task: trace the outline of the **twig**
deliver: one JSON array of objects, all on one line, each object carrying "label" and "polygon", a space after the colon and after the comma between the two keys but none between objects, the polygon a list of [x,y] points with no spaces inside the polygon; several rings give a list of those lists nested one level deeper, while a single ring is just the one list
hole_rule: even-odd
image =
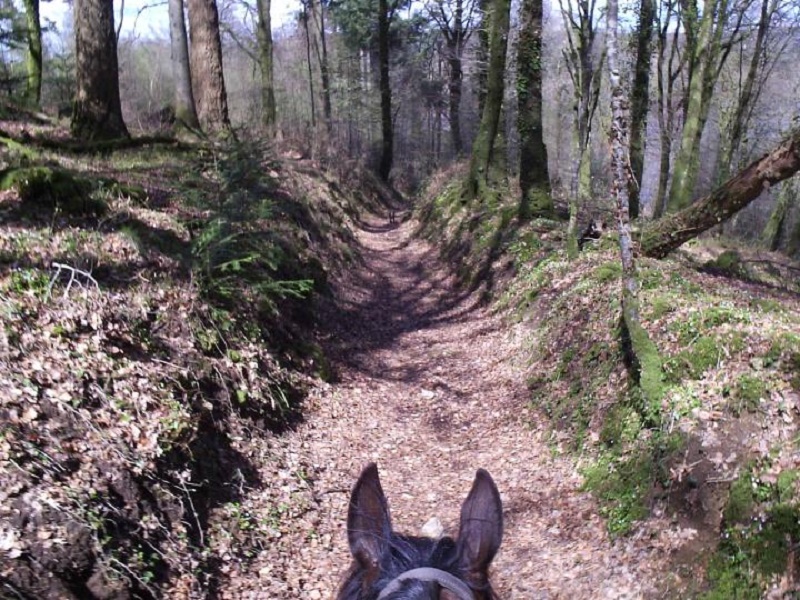
[{"label": "twig", "polygon": [[57,269],[48,286],[46,298],[49,299],[54,285],[63,270],[66,270],[70,272],[70,278],[62,297],[67,298],[70,290],[73,284],[76,280],[76,275],[82,276],[86,279],[87,283],[90,282],[94,284],[95,288],[99,291],[99,285],[89,272],[78,269],[62,263],[54,262],[51,265],[52,268]]},{"label": "twig", "polygon": [[114,557],[112,555],[108,560],[112,563],[122,568],[154,597],[158,597],[156,591],[145,581],[136,573],[126,565]]}]

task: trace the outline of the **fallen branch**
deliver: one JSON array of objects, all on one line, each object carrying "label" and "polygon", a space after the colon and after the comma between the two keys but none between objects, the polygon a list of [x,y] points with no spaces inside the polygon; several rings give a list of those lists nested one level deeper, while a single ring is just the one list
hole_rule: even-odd
[{"label": "fallen branch", "polygon": [[710,194],[698,200],[688,207],[678,212],[666,216],[644,227],[641,238],[641,250],[644,255],[655,258],[663,258],[671,252],[708,229],[725,221],[750,203],[773,185],[790,177],[800,170],[800,127],[798,127],[773,150],[755,161]]},{"label": "fallen branch", "polygon": [[[48,286],[46,298],[50,298],[53,286],[60,276],[63,269],[70,273],[69,281],[63,294],[63,298],[67,298],[72,285],[77,281],[78,285],[85,289],[89,283],[93,283],[95,287],[99,292],[99,285],[89,272],[78,269],[62,263],[53,262],[51,266],[57,270],[51,279]],[[77,278],[79,276],[84,277],[87,285],[83,285]]]}]

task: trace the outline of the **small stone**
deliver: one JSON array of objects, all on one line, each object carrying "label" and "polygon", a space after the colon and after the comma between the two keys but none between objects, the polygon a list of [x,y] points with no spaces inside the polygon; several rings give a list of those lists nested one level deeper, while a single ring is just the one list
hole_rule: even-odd
[{"label": "small stone", "polygon": [[421,529],[421,535],[428,538],[435,539],[441,538],[444,532],[443,525],[437,517],[433,517],[425,523]]}]

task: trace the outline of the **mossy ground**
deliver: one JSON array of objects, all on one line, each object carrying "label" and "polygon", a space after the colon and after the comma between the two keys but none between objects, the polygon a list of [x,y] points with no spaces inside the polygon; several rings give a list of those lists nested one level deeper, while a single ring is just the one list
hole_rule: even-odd
[{"label": "mossy ground", "polygon": [[[797,450],[783,440],[797,438],[793,405],[800,389],[800,353],[796,331],[800,331],[800,303],[778,287],[759,286],[758,273],[745,263],[747,253],[730,252],[706,269],[703,244],[689,244],[691,259],[639,260],[639,305],[643,325],[662,359],[663,380],[653,382],[662,398],[656,403],[645,403],[637,382],[629,376],[619,327],[621,271],[617,247],[610,236],[569,261],[564,246],[564,223],[540,222],[502,236],[499,255],[513,265],[513,277],[496,297],[499,306],[510,307],[514,320],[530,323],[531,373],[528,379],[531,409],[553,428],[554,449],[581,455],[586,488],[596,494],[611,533],[618,536],[637,528],[646,529],[653,510],[674,511],[673,521],[705,529],[694,551],[708,553],[721,533],[713,529],[728,501],[729,487],[719,484],[742,467],[752,451],[752,435],[760,435],[762,451],[776,458],[777,471],[795,469]],[[466,208],[451,204],[433,228],[455,247],[469,215]],[[709,581],[724,591],[725,580],[752,587],[757,598],[769,577],[742,579],[741,573],[721,575],[717,558],[709,566]],[[769,522],[781,523],[786,511],[773,512],[773,501],[761,497],[747,505],[752,514],[772,515]],[[755,541],[748,548],[770,548],[785,559],[787,547]],[[740,551],[725,555],[723,563],[752,560]],[[678,554],[696,567],[698,554]],[[735,505],[738,489],[734,486],[730,501]],[[652,535],[666,535],[663,526]],[[503,223],[499,213],[494,222]]]}]

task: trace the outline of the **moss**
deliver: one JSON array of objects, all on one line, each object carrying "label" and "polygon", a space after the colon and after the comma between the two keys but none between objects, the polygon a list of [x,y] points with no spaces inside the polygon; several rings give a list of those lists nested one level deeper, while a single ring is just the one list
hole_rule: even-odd
[{"label": "moss", "polygon": [[623,447],[635,441],[639,435],[642,429],[642,421],[638,412],[633,407],[623,404],[617,404],[609,411],[605,417],[600,435],[600,441],[608,447],[612,447],[619,446]]},{"label": "moss", "polygon": [[754,503],[751,472],[749,470],[741,474],[731,485],[727,502],[723,512],[723,516],[727,524],[744,523],[749,519]]},{"label": "moss", "polygon": [[621,277],[622,272],[622,268],[620,263],[616,261],[611,261],[606,263],[605,263],[596,268],[593,274],[593,278],[600,283],[605,283],[617,280]]},{"label": "moss", "polygon": [[644,268],[639,272],[639,281],[640,285],[643,290],[651,290],[656,289],[664,283],[664,275],[661,271],[656,269]]},{"label": "moss", "polygon": [[584,482],[583,489],[592,492],[601,502],[601,514],[607,521],[607,527],[610,534],[614,536],[627,534],[635,522],[646,517],[648,513],[646,498],[655,474],[655,465],[651,455],[645,450],[641,450],[629,456],[619,456],[611,452],[603,453],[594,464],[584,470]]},{"label": "moss", "polygon": [[768,391],[767,385],[763,378],[753,376],[748,374],[744,374],[739,377],[734,386],[732,396],[731,407],[735,415],[738,416],[744,412],[755,412],[759,406],[760,400],[766,396]]},{"label": "moss", "polygon": [[788,370],[796,370],[800,369],[800,336],[793,333],[783,333],[772,340],[770,347],[764,357],[764,363],[766,367],[785,365]]},{"label": "moss", "polygon": [[757,298],[752,301],[752,305],[757,308],[762,312],[767,313],[778,313],[785,312],[785,308],[781,303],[769,298]]},{"label": "moss", "polygon": [[554,216],[554,205],[552,195],[545,189],[538,187],[533,187],[527,191],[526,201],[521,208],[521,212],[520,217],[527,218],[531,216],[536,217],[550,217]]},{"label": "moss", "polygon": [[659,319],[675,310],[674,300],[661,296],[657,296],[650,302],[650,319],[655,320]]},{"label": "moss", "polygon": [[655,419],[658,414],[664,391],[663,361],[654,342],[650,338],[645,329],[637,323],[633,328],[629,327],[628,331],[631,338],[631,344],[638,362],[639,387],[643,396],[642,414],[649,420]]},{"label": "moss", "polygon": [[788,558],[793,555],[793,549],[800,541],[800,509],[797,504],[796,485],[798,471],[788,470],[781,473],[774,484],[763,483],[749,471],[741,475],[732,485],[723,516],[728,525],[717,552],[709,563],[708,574],[709,591],[700,597],[710,600],[720,600],[730,598],[760,598],[774,577],[786,571]]},{"label": "moss", "polygon": [[747,274],[740,255],[737,250],[725,250],[715,259],[708,262],[704,265],[708,268],[719,271],[725,274],[739,277]]},{"label": "moss", "polygon": [[0,189],[5,190],[15,188],[19,193],[23,206],[30,210],[39,212],[43,209],[47,211],[57,210],[69,215],[102,216],[108,209],[105,201],[92,195],[97,186],[96,182],[75,175],[65,170],[46,167],[25,167],[8,169],[0,173]]},{"label": "moss", "polygon": [[717,340],[708,336],[703,336],[694,341],[692,345],[664,362],[664,370],[666,381],[670,383],[679,383],[683,378],[700,379],[706,371],[717,366],[722,353]]},{"label": "moss", "polygon": [[713,329],[718,327],[724,324],[742,322],[746,320],[746,317],[732,308],[723,306],[718,306],[695,312],[690,314],[684,319],[671,323],[667,329],[678,334],[678,341],[682,344],[688,344],[700,336],[707,334]]}]

